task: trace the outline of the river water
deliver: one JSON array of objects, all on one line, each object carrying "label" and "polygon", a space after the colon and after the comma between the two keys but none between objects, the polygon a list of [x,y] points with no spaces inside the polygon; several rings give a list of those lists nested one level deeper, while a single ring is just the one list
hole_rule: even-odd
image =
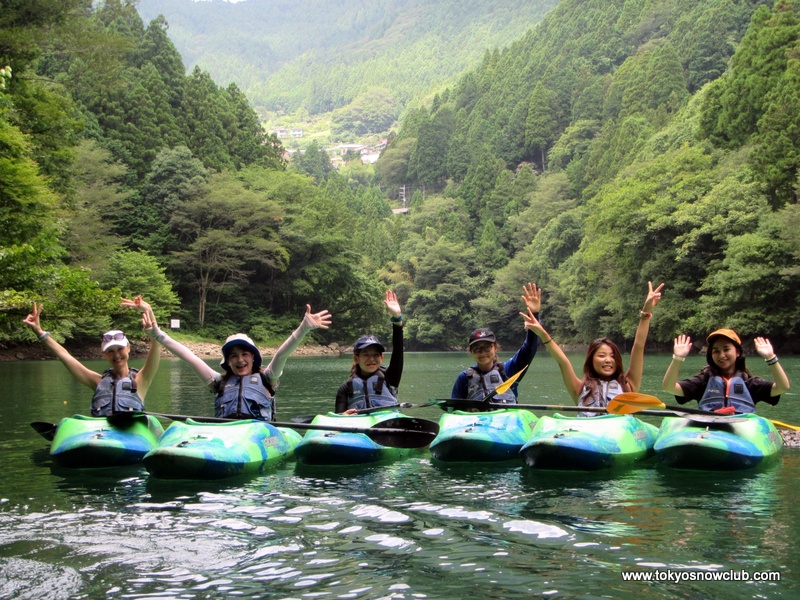
[{"label": "river water", "polygon": [[[800,489],[800,449],[785,448],[780,460],[765,469],[736,473],[672,471],[654,462],[612,473],[538,472],[518,464],[441,466],[424,453],[391,464],[371,467],[310,469],[290,462],[262,476],[211,482],[155,480],[141,467],[96,471],[59,469],[51,463],[46,442],[29,427],[31,421],[52,421],[88,410],[90,392],[73,381],[63,366],[53,360],[0,363],[5,393],[0,408],[0,598],[403,598],[634,598],[644,594],[658,598],[797,598],[800,593],[800,504],[794,496]],[[332,409],[334,392],[349,370],[350,358],[290,358],[279,392],[279,418],[283,421]],[[184,363],[165,359],[147,399],[148,409],[171,414],[211,415],[212,399]],[[405,402],[422,403],[433,397],[448,397],[456,373],[467,366],[467,355],[456,353],[408,353],[400,395]],[[535,359],[520,387],[520,402],[562,405],[567,399],[555,363],[543,353]],[[670,357],[648,355],[643,390],[674,404],[658,387]],[[800,402],[793,391],[776,407],[758,407],[761,415],[800,425]],[[684,581],[632,582],[623,578],[640,571],[653,577],[692,578]],[[800,387],[800,359],[786,358],[782,361],[794,384]],[[702,357],[689,357],[682,370],[684,376],[700,370]],[[409,411],[413,415],[437,420],[442,411],[434,407]],[[748,359],[755,374],[768,375],[758,357]],[[85,363],[99,371],[104,362]],[[577,368],[583,357],[571,356]],[[781,581],[755,581],[758,576]]]}]

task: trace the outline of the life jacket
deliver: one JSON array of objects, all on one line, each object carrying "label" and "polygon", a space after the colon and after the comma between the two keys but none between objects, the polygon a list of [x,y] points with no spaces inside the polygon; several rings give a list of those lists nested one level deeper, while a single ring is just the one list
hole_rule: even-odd
[{"label": "life jacket", "polygon": [[136,375],[139,370],[131,368],[127,376],[116,380],[113,377],[113,372],[110,368],[103,373],[93,395],[91,410],[92,416],[108,416],[120,411],[144,411],[144,403],[137,391]]},{"label": "life jacket", "polygon": [[275,411],[275,405],[274,392],[262,373],[258,372],[243,376],[230,376],[218,383],[216,387],[215,416],[222,418],[236,418],[265,420],[270,421],[274,419]]},{"label": "life jacket", "polygon": [[[495,362],[491,370],[485,373],[479,371],[471,366],[466,372],[468,381],[467,400],[482,400],[492,391],[504,382],[507,378],[505,374],[503,363]],[[510,389],[504,393],[498,394],[491,399],[492,403],[516,404],[517,400],[513,391]]]},{"label": "life jacket", "polygon": [[[624,391],[622,385],[615,379],[610,381],[599,381],[600,384],[593,395],[590,395],[590,387],[584,384],[578,403],[579,406],[592,407],[603,407],[607,406],[609,401]],[[605,413],[586,412],[582,412],[577,415],[583,417],[592,417],[601,415]]]},{"label": "life jacket", "polygon": [[735,375],[727,380],[723,377],[714,375],[710,377],[703,395],[699,402],[699,408],[706,411],[713,411],[724,407],[733,406],[736,413],[755,413],[755,403],[740,372],[738,371]]},{"label": "life jacket", "polygon": [[354,374],[347,382],[347,409],[362,409],[383,406],[393,406],[398,405],[397,388],[386,383],[383,369],[379,369],[366,379]]}]

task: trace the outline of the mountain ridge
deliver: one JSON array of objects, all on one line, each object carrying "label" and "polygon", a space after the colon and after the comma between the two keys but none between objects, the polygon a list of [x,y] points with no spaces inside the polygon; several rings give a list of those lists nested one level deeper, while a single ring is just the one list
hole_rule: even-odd
[{"label": "mountain ridge", "polygon": [[220,84],[237,83],[262,117],[268,113],[287,114],[300,110],[312,115],[326,113],[342,107],[375,88],[391,89],[398,112],[409,102],[425,96],[454,81],[463,72],[478,65],[486,51],[513,42],[538,23],[544,15],[557,4],[557,0],[512,0],[499,6],[493,0],[477,0],[466,6],[454,0],[431,3],[414,0],[341,0],[333,3],[327,0],[221,2],[194,2],[190,0],[140,0],[137,8],[145,23],[162,13],[169,24],[169,35],[190,71],[198,65]]}]

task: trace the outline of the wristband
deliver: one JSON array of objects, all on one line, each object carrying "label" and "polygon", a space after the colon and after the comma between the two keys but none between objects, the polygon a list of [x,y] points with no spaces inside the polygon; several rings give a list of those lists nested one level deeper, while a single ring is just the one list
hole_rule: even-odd
[{"label": "wristband", "polygon": [[543,342],[543,345],[545,345],[553,341],[552,337],[549,337],[549,339],[547,341]]},{"label": "wristband", "polygon": [[640,311],[640,318],[644,319],[645,318],[650,318],[652,317],[652,313],[644,311]]},{"label": "wristband", "polygon": [[778,363],[779,361],[779,357],[778,359],[777,355],[773,355],[771,358],[765,359],[765,363],[769,366],[771,366]]},{"label": "wristband", "polygon": [[393,317],[390,319],[391,323],[395,324],[399,324],[403,322],[404,320],[403,316],[401,315],[400,315],[396,317]]},{"label": "wristband", "polygon": [[38,338],[40,342],[44,342],[49,336],[50,338],[50,333],[46,331],[43,331],[39,336],[38,334]]},{"label": "wristband", "polygon": [[167,338],[167,334],[164,332],[160,332],[154,339],[159,343],[163,345],[164,340]]},{"label": "wristband", "polygon": [[681,357],[674,354],[672,356],[672,360],[675,361],[683,362],[685,361],[685,357]]}]

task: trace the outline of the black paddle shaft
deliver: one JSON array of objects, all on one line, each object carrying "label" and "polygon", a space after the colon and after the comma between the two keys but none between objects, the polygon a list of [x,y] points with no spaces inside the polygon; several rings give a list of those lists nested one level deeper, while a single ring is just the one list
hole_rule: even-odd
[{"label": "black paddle shaft", "polygon": [[[400,448],[415,448],[427,446],[438,435],[439,427],[437,423],[423,419],[408,417],[403,417],[382,421],[368,428],[348,426],[324,425],[292,423],[269,421],[263,422],[278,427],[284,427],[302,430],[317,430],[348,433],[363,433],[381,445]],[[243,420],[214,417],[179,415],[148,412],[149,413],[130,413],[122,412],[108,417],[109,422],[115,425],[148,415],[169,419],[175,421],[185,421],[190,419],[202,423],[229,423]]]}]

